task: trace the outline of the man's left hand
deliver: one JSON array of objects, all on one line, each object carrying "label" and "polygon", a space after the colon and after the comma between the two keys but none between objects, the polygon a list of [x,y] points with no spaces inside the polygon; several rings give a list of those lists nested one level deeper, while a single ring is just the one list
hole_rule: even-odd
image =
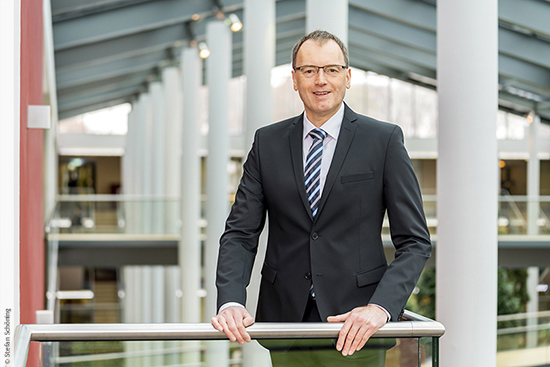
[{"label": "man's left hand", "polygon": [[356,351],[361,350],[370,337],[387,322],[387,315],[382,309],[374,305],[368,305],[366,306],[358,307],[344,314],[333,316],[329,316],[327,319],[328,322],[344,322],[338,338],[336,347],[338,351],[341,351],[343,356],[351,355]]}]

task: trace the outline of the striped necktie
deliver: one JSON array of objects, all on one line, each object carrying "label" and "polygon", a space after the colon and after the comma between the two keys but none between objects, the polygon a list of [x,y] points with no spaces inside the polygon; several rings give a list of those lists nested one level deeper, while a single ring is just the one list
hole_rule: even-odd
[{"label": "striped necktie", "polygon": [[306,163],[304,173],[305,185],[309,203],[311,208],[313,218],[317,214],[318,206],[320,199],[320,176],[323,146],[323,141],[327,134],[324,130],[317,128],[309,132],[309,135],[313,138],[313,142],[310,148],[306,159]]}]

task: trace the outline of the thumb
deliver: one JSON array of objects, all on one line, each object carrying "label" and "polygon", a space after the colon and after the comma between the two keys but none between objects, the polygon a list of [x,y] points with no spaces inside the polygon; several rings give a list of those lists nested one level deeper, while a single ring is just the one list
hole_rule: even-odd
[{"label": "thumb", "polygon": [[243,320],[243,324],[246,328],[254,323],[254,320],[252,316],[246,311],[246,313],[242,316],[244,316]]},{"label": "thumb", "polygon": [[327,319],[328,322],[345,322],[348,317],[351,311],[346,313],[334,316],[329,316]]}]

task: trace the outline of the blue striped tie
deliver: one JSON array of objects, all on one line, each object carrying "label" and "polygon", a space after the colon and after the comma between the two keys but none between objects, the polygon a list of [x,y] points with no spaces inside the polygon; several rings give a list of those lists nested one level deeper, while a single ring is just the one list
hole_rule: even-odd
[{"label": "blue striped tie", "polygon": [[317,214],[318,207],[320,199],[320,176],[322,156],[323,146],[323,141],[327,134],[324,130],[317,128],[309,132],[309,135],[313,138],[313,142],[309,150],[306,160],[304,175],[306,190],[313,217]]}]

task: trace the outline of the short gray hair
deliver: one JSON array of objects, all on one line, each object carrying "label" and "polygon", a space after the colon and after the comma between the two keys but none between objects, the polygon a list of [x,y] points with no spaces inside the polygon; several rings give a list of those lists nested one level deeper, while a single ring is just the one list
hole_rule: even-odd
[{"label": "short gray hair", "polygon": [[322,45],[331,40],[337,43],[343,53],[345,65],[343,66],[349,67],[349,56],[348,51],[346,47],[342,41],[336,36],[326,31],[320,30],[316,30],[301,38],[294,46],[292,50],[292,54],[291,58],[292,64],[292,68],[295,69],[296,67],[296,62],[297,54],[300,48],[304,43],[310,39],[321,45]]}]

